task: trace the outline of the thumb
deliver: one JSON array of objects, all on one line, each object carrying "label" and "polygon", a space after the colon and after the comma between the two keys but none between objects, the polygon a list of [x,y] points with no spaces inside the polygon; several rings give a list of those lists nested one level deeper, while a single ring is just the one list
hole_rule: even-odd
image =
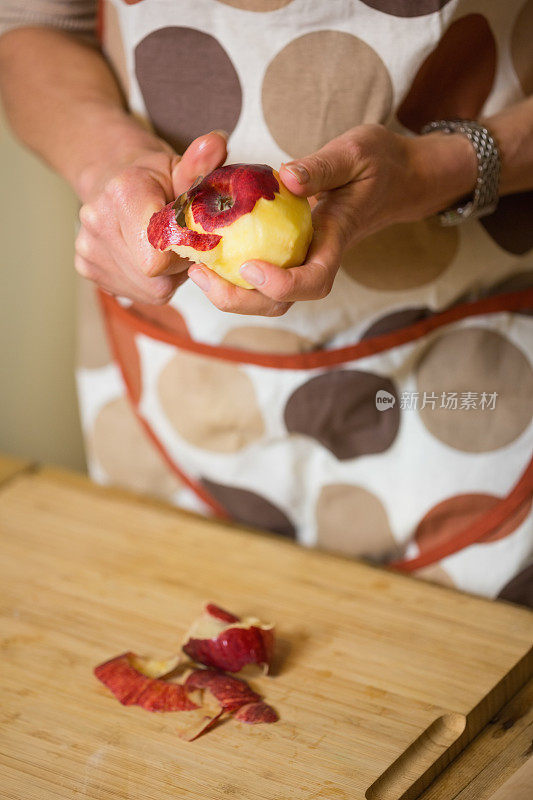
[{"label": "thumb", "polygon": [[177,197],[190,188],[198,176],[207,174],[225,162],[227,155],[227,144],[228,134],[220,130],[215,130],[194,140],[185,151],[181,159],[177,161],[172,171],[172,177],[174,196]]},{"label": "thumb", "polygon": [[362,166],[357,156],[352,142],[346,134],[330,141],[323,147],[311,155],[281,165],[280,176],[286,187],[295,194],[302,196],[311,196],[323,191],[332,190],[343,186],[355,178],[361,170]]}]

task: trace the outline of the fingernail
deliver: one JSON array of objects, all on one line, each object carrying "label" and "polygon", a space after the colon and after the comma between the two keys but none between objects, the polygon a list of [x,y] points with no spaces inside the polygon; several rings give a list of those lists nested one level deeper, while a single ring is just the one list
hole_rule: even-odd
[{"label": "fingernail", "polygon": [[240,267],[239,271],[242,277],[254,286],[262,285],[265,281],[265,276],[262,270],[252,262],[247,262]]},{"label": "fingernail", "polygon": [[304,184],[310,182],[310,176],[307,170],[303,165],[299,164],[283,164],[283,167],[291,174],[295,177],[299,184]]},{"label": "fingernail", "polygon": [[220,129],[216,129],[210,132],[216,134],[217,134],[223,138],[224,138],[226,142],[228,141],[229,137],[229,133],[224,130]]},{"label": "fingernail", "polygon": [[207,275],[203,270],[198,268],[199,269],[189,270],[189,277],[202,291],[207,292],[209,291],[210,283],[209,279]]}]

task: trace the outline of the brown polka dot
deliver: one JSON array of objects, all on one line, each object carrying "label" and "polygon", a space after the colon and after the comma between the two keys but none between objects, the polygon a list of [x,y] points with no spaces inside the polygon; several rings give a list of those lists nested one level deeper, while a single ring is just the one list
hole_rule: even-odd
[{"label": "brown polka dot", "polygon": [[[399,407],[396,390],[390,379],[371,373],[353,370],[336,370],[314,377],[296,389],[287,402],[284,415],[286,427],[290,433],[299,433],[313,438],[329,450],[341,461],[363,455],[383,452],[392,444],[399,428]],[[376,408],[376,394],[380,389],[396,397],[396,402],[385,411]]]},{"label": "brown polka dot", "polygon": [[123,488],[164,498],[170,498],[173,493],[180,488],[180,482],[170,471],[157,450],[147,437],[125,398],[117,398],[102,408],[95,421],[93,429],[88,438],[89,451],[106,473],[111,483]]},{"label": "brown polka dot", "polygon": [[135,47],[135,70],[147,111],[158,133],[181,153],[196,137],[214,129],[222,129],[231,133],[236,126],[241,110],[242,94],[238,75],[227,53],[216,39],[200,30],[184,27],[165,27],[156,30],[148,35]]},{"label": "brown polka dot", "polygon": [[416,571],[416,577],[431,583],[437,584],[451,588],[455,588],[456,585],[452,578],[447,571],[442,568],[439,564],[434,564]]},{"label": "brown polka dot", "polygon": [[431,218],[420,222],[396,224],[366,238],[348,251],[343,258],[342,267],[357,282],[372,289],[387,291],[399,291],[422,286],[437,279],[450,264],[455,256],[458,245],[458,234],[455,228],[441,226],[436,219]]},{"label": "brown polka dot", "polygon": [[500,198],[496,211],[492,214],[481,219],[480,222],[491,237],[501,248],[515,255],[523,255],[533,248],[533,191],[504,196]]},{"label": "brown polka dot", "polygon": [[210,494],[226,509],[233,519],[245,525],[274,532],[289,538],[296,538],[296,532],[293,524],[282,510],[264,497],[251,491],[220,484],[204,479],[202,482]]},{"label": "brown polka dot", "polygon": [[533,57],[532,52],[533,44],[533,0],[527,0],[522,7],[515,21],[512,32],[511,39],[511,56],[515,70],[525,96],[533,94]]},{"label": "brown polka dot", "polygon": [[316,150],[327,142],[355,125],[365,122],[384,122],[389,116],[392,100],[392,85],[387,69],[375,51],[367,44],[351,34],[329,30],[309,33],[293,40],[277,54],[268,67],[263,83],[262,98],[264,116],[270,131],[279,146],[293,157],[300,157]]},{"label": "brown polka dot", "polygon": [[499,599],[526,606],[533,609],[533,564],[531,564],[519,573],[505,585],[498,596]]},{"label": "brown polka dot", "polygon": [[131,328],[119,319],[110,316],[108,320],[108,325],[114,354],[119,364],[130,391],[133,402],[138,404],[142,391],[142,381],[140,359],[139,354],[135,340],[135,333]]},{"label": "brown polka dot", "polygon": [[78,284],[78,310],[77,349],[77,362],[80,367],[92,369],[103,367],[111,363],[113,359],[108,342],[104,321],[94,284],[86,280],[80,278]]},{"label": "brown polka dot", "polygon": [[102,7],[103,18],[104,46],[105,53],[109,61],[125,97],[129,98],[130,80],[126,56],[124,48],[124,40],[116,7],[113,3],[105,2]]},{"label": "brown polka dot", "polygon": [[263,13],[273,11],[281,8],[289,4],[293,0],[216,0],[219,2],[232,7],[244,10]]},{"label": "brown polka dot", "polygon": [[[439,337],[428,348],[419,362],[417,380],[421,400],[425,391],[428,397],[433,393],[437,397],[434,410],[429,403],[419,413],[426,428],[438,439],[449,446],[465,452],[486,452],[507,445],[518,437],[530,423],[533,410],[533,373],[523,352],[501,334],[482,328],[468,328],[450,332]],[[482,392],[497,394],[494,410],[478,407]],[[440,408],[442,393],[449,397],[450,392],[458,392],[458,408]],[[461,393],[476,393],[477,408],[461,409]]]},{"label": "brown polka dot", "polygon": [[186,323],[182,315],[170,305],[155,306],[150,304],[136,303],[131,304],[129,310],[140,317],[153,323],[167,332],[190,338]]},{"label": "brown polka dot", "polygon": [[413,307],[398,310],[384,316],[375,321],[366,331],[361,337],[361,339],[366,339],[400,330],[426,318],[431,315],[431,311],[426,307]]},{"label": "brown polka dot", "polygon": [[436,12],[444,7],[451,0],[362,0],[364,4],[384,13],[400,17],[411,17],[420,16]]},{"label": "brown polka dot", "polygon": [[[501,498],[492,495],[479,493],[472,493],[453,496],[437,504],[426,514],[417,527],[414,538],[421,553],[446,544],[463,530],[467,529],[481,517],[495,507],[500,502]],[[528,501],[507,519],[505,523],[479,540],[480,544],[493,542],[506,537],[518,528],[526,518],[531,508],[531,501]]]},{"label": "brown polka dot", "polygon": [[496,68],[496,43],[487,20],[481,14],[470,14],[460,18],[451,24],[436,47],[425,60],[419,69],[405,98],[398,109],[397,117],[404,126],[415,132],[419,132],[423,125],[432,120],[456,118],[476,119],[492,87]]},{"label": "brown polka dot", "polygon": [[179,435],[195,446],[214,452],[229,453],[238,451],[260,438],[264,432],[264,425],[252,382],[246,373],[233,364],[179,351],[161,372],[158,384],[159,399],[165,414]]},{"label": "brown polka dot", "polygon": [[[494,286],[487,292],[487,296],[491,296],[508,293],[523,291],[533,288],[533,271],[527,270],[513,275],[505,279]],[[529,308],[525,307],[517,310],[513,313],[529,316],[533,316],[533,303]]]},{"label": "brown polka dot", "polygon": [[347,484],[331,484],[323,487],[318,498],[316,509],[317,525],[317,544],[325,549],[351,556],[365,556],[378,561],[390,560],[393,555],[398,553],[398,547],[391,532],[386,510],[378,497],[363,487]]},{"label": "brown polka dot", "polygon": [[311,341],[290,330],[279,328],[272,328],[265,326],[241,326],[227,332],[222,341],[223,346],[256,352],[282,354],[290,354],[306,352],[312,349],[313,345]]},{"label": "brown polka dot", "polygon": [[519,272],[507,277],[491,288],[488,294],[490,295],[514,292],[533,288],[533,269]]}]

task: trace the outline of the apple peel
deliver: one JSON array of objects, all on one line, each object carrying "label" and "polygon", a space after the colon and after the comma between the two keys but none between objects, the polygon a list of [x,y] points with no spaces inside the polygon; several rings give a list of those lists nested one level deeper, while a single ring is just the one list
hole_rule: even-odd
[{"label": "apple peel", "polygon": [[123,705],[137,705],[150,712],[166,712],[177,711],[185,712],[176,719],[177,731],[181,739],[192,741],[212,727],[219,721],[225,711],[211,692],[189,692],[182,684],[169,682],[149,677],[138,670],[135,665],[144,660],[129,651],[96,667],[94,671],[95,676],[102,682]]},{"label": "apple peel", "polygon": [[158,212],[153,213],[148,225],[147,232],[148,241],[156,249],[164,251],[176,246],[185,246],[190,247],[197,251],[204,252],[214,249],[221,240],[221,236],[216,234],[198,232],[179,225],[177,218],[181,208],[174,200]]},{"label": "apple peel", "polygon": [[277,722],[279,717],[276,711],[262,700],[244,705],[234,713],[234,718],[238,721],[247,724],[260,724],[264,723],[271,724]]},{"label": "apple peel", "polygon": [[246,682],[238,678],[224,674],[212,669],[198,669],[190,673],[185,681],[184,686],[186,690],[203,689],[208,689],[220,704],[224,711],[233,712],[244,706],[258,702],[261,698]]},{"label": "apple peel", "polygon": [[248,665],[257,665],[267,674],[272,659],[274,644],[274,634],[273,625],[263,623],[255,617],[241,619],[213,604],[207,604],[203,613],[192,625],[183,644],[183,651],[195,662],[227,672],[236,673]]},{"label": "apple peel", "polygon": [[166,659],[157,659],[131,654],[130,663],[137,671],[150,678],[159,679],[167,676],[176,670],[179,665],[184,661],[180,654]]},{"label": "apple peel", "polygon": [[133,653],[127,652],[97,666],[94,670],[95,675],[112,693],[122,705],[137,705],[149,711],[187,711],[199,708],[189,697],[186,690],[182,684],[172,683],[149,677],[141,672],[135,667],[138,657]]}]

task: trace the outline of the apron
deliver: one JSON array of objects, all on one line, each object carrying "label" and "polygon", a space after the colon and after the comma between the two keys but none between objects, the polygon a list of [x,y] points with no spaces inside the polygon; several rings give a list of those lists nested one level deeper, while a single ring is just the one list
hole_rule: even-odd
[{"label": "apron", "polygon": [[[533,191],[503,198],[492,217],[444,229],[434,219],[391,227],[364,240],[346,254],[331,294],[325,300],[297,303],[280,319],[220,313],[189,280],[166,307],[151,307],[83,288],[78,384],[90,471],[94,479],[161,496],[179,506],[275,532],[306,545],[369,559],[471,592],[523,601],[533,583],[532,485],[533,337]],[[181,151],[198,135],[219,127],[230,132],[228,162],[279,163],[312,152],[330,139],[361,122],[380,122],[401,133],[416,133],[430,119],[483,116],[518,101],[531,89],[532,69],[533,3],[516,2],[351,0],[106,0],[99,9],[102,46],[120,81],[133,114]]]}]

